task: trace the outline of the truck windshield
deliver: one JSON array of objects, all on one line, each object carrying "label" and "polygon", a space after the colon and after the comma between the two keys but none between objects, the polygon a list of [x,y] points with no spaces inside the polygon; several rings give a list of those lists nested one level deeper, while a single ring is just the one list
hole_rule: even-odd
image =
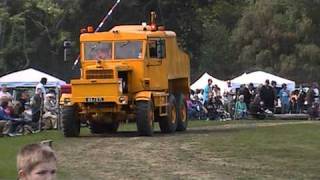
[{"label": "truck windshield", "polygon": [[85,60],[108,60],[112,59],[112,42],[87,42],[85,43],[84,44],[84,48]]},{"label": "truck windshield", "polygon": [[115,42],[115,59],[141,59],[143,58],[142,49],[142,41],[117,41],[119,42]]}]

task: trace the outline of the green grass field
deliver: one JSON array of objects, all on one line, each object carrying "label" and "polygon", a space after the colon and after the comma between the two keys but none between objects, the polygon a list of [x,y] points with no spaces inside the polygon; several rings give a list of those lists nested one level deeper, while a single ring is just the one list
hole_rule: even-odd
[{"label": "green grass field", "polygon": [[300,124],[298,125],[286,125],[271,127],[260,127],[256,129],[244,129],[233,131],[225,131],[203,139],[200,143],[203,150],[207,150],[211,152],[215,152],[218,157],[225,159],[231,164],[241,164],[241,167],[234,167],[232,166],[225,169],[235,174],[241,179],[320,179],[320,150],[319,152],[320,146],[319,140],[320,136],[320,124]]},{"label": "green grass field", "polygon": [[[204,136],[198,143],[201,150],[215,153],[217,157],[223,159],[227,163],[225,170],[236,176],[235,179],[273,179],[274,177],[282,179],[320,179],[320,145],[319,141],[320,137],[320,123],[313,124],[293,124],[277,126],[250,128],[238,128],[230,130],[221,128],[215,131],[214,135]],[[61,132],[56,131],[46,131],[41,133],[24,136],[12,137],[0,137],[0,179],[15,179],[16,175],[16,162],[15,158],[16,154],[21,147],[26,144],[39,142],[46,139],[52,139],[54,142],[54,146],[64,143],[65,140]],[[207,127],[227,125],[244,124],[274,123],[277,121],[233,121],[223,122],[201,121],[190,121],[189,127],[201,127],[198,132],[200,133],[203,128]],[[136,131],[135,124],[127,124],[120,127],[119,131]],[[64,170],[59,170],[59,175],[60,179],[68,179],[68,173]],[[82,135],[90,134],[88,130],[82,130]],[[244,164],[240,167],[231,164]]]}]

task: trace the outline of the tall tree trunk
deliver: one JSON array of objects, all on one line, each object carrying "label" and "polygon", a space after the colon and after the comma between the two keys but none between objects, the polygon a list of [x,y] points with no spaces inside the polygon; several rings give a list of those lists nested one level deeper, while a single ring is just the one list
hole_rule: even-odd
[{"label": "tall tree trunk", "polygon": [[[0,49],[4,47],[3,46],[5,38],[5,23],[2,21],[0,21]],[[6,7],[7,5],[7,0],[4,0],[3,2],[3,6]]]}]

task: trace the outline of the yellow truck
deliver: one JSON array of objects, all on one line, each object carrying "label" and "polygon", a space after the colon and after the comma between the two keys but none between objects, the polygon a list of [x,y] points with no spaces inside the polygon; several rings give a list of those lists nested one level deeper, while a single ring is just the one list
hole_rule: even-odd
[{"label": "yellow truck", "polygon": [[154,123],[158,122],[162,133],[171,133],[177,131],[186,131],[188,122],[187,115],[186,97],[188,99],[190,80],[190,65],[188,55],[179,49],[176,38],[176,34],[171,31],[167,31],[162,27],[158,27],[153,20],[149,25],[144,23],[141,25],[126,25],[116,26],[107,32],[93,32],[90,28],[84,33],[80,34],[80,52],[81,74],[81,78],[71,80],[71,94],[64,95],[62,113],[62,121],[64,136],[71,137],[79,136],[81,122],[88,122],[92,133],[101,133],[116,132],[120,122],[135,121],[137,126],[138,134],[148,136],[153,135]]}]

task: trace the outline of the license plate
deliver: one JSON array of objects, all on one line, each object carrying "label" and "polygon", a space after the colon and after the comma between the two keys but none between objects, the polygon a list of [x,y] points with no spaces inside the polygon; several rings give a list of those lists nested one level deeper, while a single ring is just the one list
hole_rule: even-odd
[{"label": "license plate", "polygon": [[86,98],[86,102],[91,102],[89,103],[96,102],[103,102],[104,100],[104,98],[100,97],[88,97],[90,98]]}]

